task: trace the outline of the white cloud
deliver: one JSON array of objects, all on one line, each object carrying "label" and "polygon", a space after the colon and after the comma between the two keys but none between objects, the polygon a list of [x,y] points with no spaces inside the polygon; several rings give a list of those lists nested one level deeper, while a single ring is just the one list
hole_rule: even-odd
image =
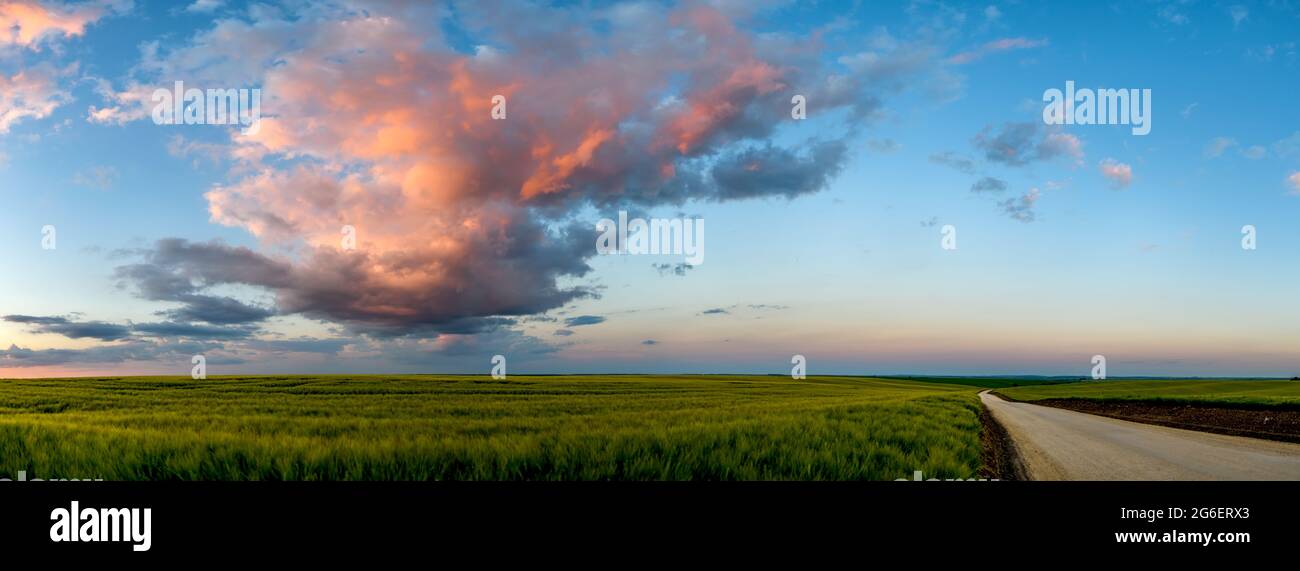
[{"label": "white cloud", "polygon": [[1260,145],[1252,145],[1252,146],[1244,148],[1239,153],[1244,157],[1251,160],[1257,160],[1265,158],[1267,155],[1267,149]]},{"label": "white cloud", "polygon": [[1234,5],[1228,8],[1228,13],[1232,20],[1234,29],[1238,28],[1242,22],[1248,19],[1249,15],[1249,11],[1247,7],[1240,5]]},{"label": "white cloud", "polygon": [[196,13],[210,13],[221,7],[224,3],[224,0],[197,0],[186,9],[187,12]]}]

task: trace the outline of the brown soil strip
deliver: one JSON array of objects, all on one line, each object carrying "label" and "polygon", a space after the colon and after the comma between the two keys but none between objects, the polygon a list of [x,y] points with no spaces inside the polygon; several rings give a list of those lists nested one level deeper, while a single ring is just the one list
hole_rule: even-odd
[{"label": "brown soil strip", "polygon": [[1300,443],[1300,411],[1236,408],[1218,405],[1150,402],[1142,401],[1104,401],[1081,399],[1046,399],[1026,402],[1136,422],[1214,433]]},{"label": "brown soil strip", "polygon": [[980,420],[982,425],[981,434],[981,467],[979,473],[980,478],[996,479],[1005,481],[1010,480],[1024,480],[1028,479],[1010,438],[1005,429],[992,416],[987,408],[981,407]]}]

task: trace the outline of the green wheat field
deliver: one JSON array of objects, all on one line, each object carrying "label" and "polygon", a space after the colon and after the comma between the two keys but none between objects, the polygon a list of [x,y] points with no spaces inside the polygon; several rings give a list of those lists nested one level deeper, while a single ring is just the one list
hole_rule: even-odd
[{"label": "green wheat field", "polygon": [[499,381],[480,376],[215,377],[204,380],[164,377],[0,380],[0,479],[25,471],[28,479],[183,480],[888,480],[910,477],[915,469],[937,478],[976,478],[980,468],[979,391],[990,387],[1015,399],[1074,398],[1211,401],[1247,405],[1300,406],[1300,381],[1117,381],[1061,383],[1013,379],[812,377],[798,381],[779,376],[613,376],[515,376]]},{"label": "green wheat field", "polygon": [[484,377],[431,376],[267,377],[0,380],[0,478],[25,470],[28,477],[127,480],[881,480],[908,477],[916,470],[943,478],[974,478],[980,466],[979,387],[947,383],[842,377],[710,376],[515,376],[497,382]]},{"label": "green wheat field", "polygon": [[996,393],[1018,400],[1029,401],[1048,399],[1080,399],[1110,401],[1135,401],[1183,404],[1214,404],[1245,408],[1277,408],[1300,409],[1300,381],[1270,380],[1146,380],[1118,381],[1093,381],[1063,384],[999,388]]}]

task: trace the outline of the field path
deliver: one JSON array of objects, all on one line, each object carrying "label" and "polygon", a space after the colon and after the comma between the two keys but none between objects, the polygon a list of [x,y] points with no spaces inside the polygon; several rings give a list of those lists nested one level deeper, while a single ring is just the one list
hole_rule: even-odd
[{"label": "field path", "polygon": [[1295,444],[1177,429],[1137,423],[1033,404],[1006,401],[986,391],[979,396],[997,421],[1005,427],[1031,479],[1038,480],[1300,480],[1300,444]]}]

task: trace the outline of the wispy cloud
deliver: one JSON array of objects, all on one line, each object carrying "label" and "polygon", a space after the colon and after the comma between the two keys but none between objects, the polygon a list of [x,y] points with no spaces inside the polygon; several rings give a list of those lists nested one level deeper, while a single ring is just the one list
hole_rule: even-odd
[{"label": "wispy cloud", "polygon": [[1035,48],[1048,45],[1048,41],[1044,39],[1032,39],[1022,37],[1004,38],[988,42],[976,48],[958,53],[945,60],[952,65],[963,65],[977,61],[989,55],[1009,51]]}]

